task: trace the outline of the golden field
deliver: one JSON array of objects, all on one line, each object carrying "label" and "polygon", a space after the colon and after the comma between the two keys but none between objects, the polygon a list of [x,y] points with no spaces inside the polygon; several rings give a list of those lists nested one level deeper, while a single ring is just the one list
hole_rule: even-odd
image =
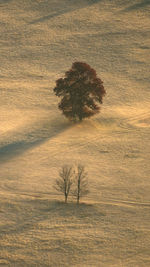
[{"label": "golden field", "polygon": [[[150,92],[149,87],[150,33],[149,29],[150,21],[149,15],[150,9],[149,1],[139,0],[127,1],[117,0],[0,0],[0,45],[1,49],[0,58],[1,65],[0,72],[0,247],[0,266],[22,267],[26,266],[75,267],[150,267],[150,163],[149,129],[150,125]],[[61,78],[76,60],[86,62],[97,71],[97,75],[102,79],[107,92],[100,114],[82,123],[73,124],[61,115],[57,107],[59,99],[53,93],[56,79]],[[89,180],[90,194],[82,199],[81,203],[78,207],[71,195],[67,205],[63,204],[64,198],[53,189],[54,182],[62,165],[67,163],[74,164],[82,163],[87,169]]]}]

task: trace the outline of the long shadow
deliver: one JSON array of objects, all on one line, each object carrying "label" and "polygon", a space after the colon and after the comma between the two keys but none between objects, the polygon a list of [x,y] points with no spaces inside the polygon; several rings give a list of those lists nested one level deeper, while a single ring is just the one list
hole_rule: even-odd
[{"label": "long shadow", "polygon": [[6,4],[12,1],[13,0],[0,0],[0,6],[2,4]]},{"label": "long shadow", "polygon": [[[32,131],[32,130],[28,132],[26,137],[22,140],[12,142],[1,147],[0,148],[0,164],[10,160],[13,158],[18,156],[22,154],[26,151],[41,144],[54,137],[60,134],[66,130],[70,127],[72,127],[72,123],[70,122],[61,121],[57,119],[57,123],[55,119],[52,121],[47,121],[41,124],[39,128],[35,128],[37,129]],[[48,124],[49,122],[49,126]],[[31,137],[32,135],[32,139]]]},{"label": "long shadow", "polygon": [[135,10],[149,6],[150,6],[150,1],[149,0],[145,0],[140,3],[135,4],[128,7],[123,11],[125,12],[131,11]]},{"label": "long shadow", "polygon": [[63,10],[64,11],[60,10],[58,11],[48,15],[42,17],[34,20],[29,23],[29,24],[33,24],[45,22],[47,20],[49,20],[53,18],[58,16],[63,15],[70,12],[84,8],[87,6],[90,6],[97,3],[101,1],[104,1],[102,0],[87,0],[86,2],[88,3],[83,4],[82,7],[75,7],[71,6],[69,9],[68,7]]},{"label": "long shadow", "polygon": [[[7,233],[8,234],[15,234],[24,233],[36,227],[38,223],[48,219],[53,221],[53,219],[60,221],[60,219],[70,221],[74,218],[74,222],[79,220],[84,223],[90,224],[90,223],[101,219],[107,215],[102,212],[100,212],[98,208],[94,205],[90,204],[81,203],[78,205],[75,203],[70,203],[66,204],[62,202],[58,201],[48,201],[48,199],[42,200],[44,199],[25,200],[24,198],[23,200],[19,200],[13,205],[9,206],[9,212],[14,212],[15,206],[21,205],[23,208],[23,212],[20,210],[16,212],[16,223],[12,225],[11,223],[4,225],[0,226],[0,237]],[[26,213],[24,213],[24,208],[26,209]],[[19,212],[19,217],[17,216]]]},{"label": "long shadow", "polygon": [[36,19],[30,22],[29,24],[35,24],[40,22],[44,22],[45,21],[54,18],[52,17],[56,17],[62,15],[71,11],[72,10],[73,12],[73,9],[68,9],[68,10],[56,12],[48,15],[40,18],[38,19]]},{"label": "long shadow", "polygon": [[[38,200],[38,204],[40,201],[42,205],[40,206],[42,207],[41,211],[44,212],[51,212],[56,215],[54,216],[72,218],[73,216],[84,221],[87,219],[90,220],[90,218],[93,218],[94,214],[97,219],[97,215],[102,216],[102,217],[106,215],[102,212],[99,212],[96,206],[97,205],[84,203],[82,202],[78,205],[74,202],[68,202],[67,204],[61,201],[51,201],[49,202],[50,204],[47,203],[47,200]],[[44,206],[45,204],[45,208]]]}]

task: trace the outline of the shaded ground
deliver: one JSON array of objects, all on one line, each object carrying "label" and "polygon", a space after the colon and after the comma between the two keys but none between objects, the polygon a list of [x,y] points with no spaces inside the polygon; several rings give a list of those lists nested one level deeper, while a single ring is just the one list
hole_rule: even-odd
[{"label": "shaded ground", "polygon": [[[149,107],[149,78],[149,1],[141,1],[103,0],[99,1],[87,0],[79,1],[71,0],[31,0],[27,1],[17,0],[4,1],[0,0],[0,18],[1,46],[0,60],[1,64],[0,77],[1,81],[0,86],[0,266],[35,266],[112,267],[150,267],[150,238],[149,234],[150,208],[149,154],[150,150],[149,143],[150,112]],[[74,125],[66,120],[57,109],[58,99],[53,93],[55,81],[67,71],[75,60],[84,61],[91,65],[103,81],[107,92],[101,112],[96,117]],[[73,164],[81,163],[85,166],[89,176],[90,193],[77,208],[73,198],[69,198],[68,206],[63,203],[63,197],[54,192],[53,185],[61,166],[66,163]]]}]

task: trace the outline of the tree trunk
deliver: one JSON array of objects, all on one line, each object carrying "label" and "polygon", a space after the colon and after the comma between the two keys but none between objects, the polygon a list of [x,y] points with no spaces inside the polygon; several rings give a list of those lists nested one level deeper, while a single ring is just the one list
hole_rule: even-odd
[{"label": "tree trunk", "polygon": [[81,114],[79,114],[79,120],[81,123],[82,119],[83,119]]},{"label": "tree trunk", "polygon": [[65,195],[65,203],[67,203],[67,197],[69,196]]},{"label": "tree trunk", "polygon": [[78,185],[77,192],[77,204],[79,204],[80,194],[80,176],[78,176],[78,183],[77,187]]}]

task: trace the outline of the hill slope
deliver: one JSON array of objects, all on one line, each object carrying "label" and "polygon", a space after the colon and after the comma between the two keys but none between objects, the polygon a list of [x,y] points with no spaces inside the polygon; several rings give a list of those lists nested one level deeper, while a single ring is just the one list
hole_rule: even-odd
[{"label": "hill slope", "polygon": [[[149,1],[137,0],[133,1],[111,0],[75,0],[27,0],[0,0],[0,10],[1,48],[0,59],[1,63],[0,78],[0,178],[0,266],[118,266],[150,266],[149,249],[150,245],[149,232],[150,183],[149,179],[149,135],[150,117],[149,102],[150,98],[149,85],[150,80],[148,71],[149,55]],[[92,66],[103,81],[107,92],[101,113],[97,116],[80,124],[73,125],[64,118],[57,109],[58,100],[53,93],[56,78],[63,76],[65,71],[69,69],[72,63],[77,60],[84,61]],[[89,175],[90,193],[84,200],[80,207],[76,207],[71,198],[67,206],[57,200],[64,200],[53,190],[53,184],[59,169],[64,163],[76,164],[80,162],[85,165]]]}]

